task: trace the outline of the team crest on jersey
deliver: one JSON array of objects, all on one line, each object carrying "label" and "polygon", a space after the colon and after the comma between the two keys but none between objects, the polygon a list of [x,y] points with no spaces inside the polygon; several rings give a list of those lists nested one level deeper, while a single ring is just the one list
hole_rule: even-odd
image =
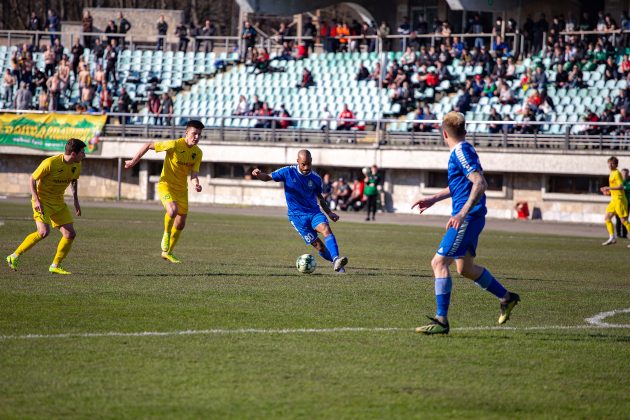
[{"label": "team crest on jersey", "polygon": [[194,160],[196,156],[196,153],[192,153],[192,159]]},{"label": "team crest on jersey", "polygon": [[309,180],[308,182],[308,186],[311,190],[314,186],[312,180]]},{"label": "team crest on jersey", "polygon": [[71,169],[72,173],[75,173],[76,169],[76,167],[72,167]]}]

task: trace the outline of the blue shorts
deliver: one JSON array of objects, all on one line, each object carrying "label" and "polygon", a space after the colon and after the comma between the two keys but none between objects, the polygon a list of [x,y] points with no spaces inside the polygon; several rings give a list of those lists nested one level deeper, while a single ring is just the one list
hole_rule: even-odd
[{"label": "blue shorts", "polygon": [[290,222],[304,240],[307,245],[310,244],[318,238],[318,234],[315,228],[322,223],[328,223],[328,218],[321,212],[316,213],[297,215],[289,215],[288,217]]},{"label": "blue shorts", "polygon": [[476,256],[476,248],[478,243],[478,239],[485,225],[485,217],[478,217],[471,219],[465,219],[459,229],[449,228],[446,232],[438,248],[437,254],[445,257],[458,258],[464,257],[469,250],[472,257]]}]

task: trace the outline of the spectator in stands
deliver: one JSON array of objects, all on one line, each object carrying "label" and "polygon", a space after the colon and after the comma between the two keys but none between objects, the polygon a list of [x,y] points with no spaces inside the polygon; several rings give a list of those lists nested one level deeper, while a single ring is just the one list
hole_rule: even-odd
[{"label": "spectator in stands", "polygon": [[347,203],[349,200],[352,193],[351,187],[346,183],[344,178],[340,177],[336,183],[334,183],[332,197],[331,205],[336,209],[338,208],[344,210],[347,208]]},{"label": "spectator in stands", "polygon": [[538,21],[534,24],[533,29],[533,50],[535,54],[542,48],[544,40],[544,34],[549,32],[549,25],[547,21],[544,13],[541,13]]},{"label": "spectator in stands", "polygon": [[413,50],[411,46],[407,46],[407,47],[404,53],[401,58],[400,62],[403,67],[409,66],[416,62],[416,54],[414,50]]},{"label": "spectator in stands", "polygon": [[114,35],[118,33],[118,27],[115,22],[114,20],[110,20],[105,30],[105,34],[109,34],[106,38],[106,43],[111,46],[112,40],[117,43],[118,42],[118,38]]},{"label": "spectator in stands", "polygon": [[[264,102],[261,107],[256,113],[257,116],[264,117],[268,117],[272,116],[272,111],[269,107],[268,103]],[[253,128],[271,128],[272,124],[272,120],[268,119],[258,119],[255,124]]]},{"label": "spectator in stands", "polygon": [[236,110],[235,110],[233,115],[239,116],[248,115],[249,115],[249,105],[244,95],[240,95]]},{"label": "spectator in stands", "polygon": [[289,61],[294,60],[293,54],[293,50],[290,43],[288,41],[284,41],[282,45],[282,50],[280,54],[277,58],[278,60],[282,60]]},{"label": "spectator in stands", "polygon": [[244,23],[242,32],[241,33],[242,46],[241,49],[241,61],[245,61],[248,51],[254,47],[256,43],[257,34],[256,30],[247,19]]},{"label": "spectator in stands", "polygon": [[332,199],[333,185],[333,184],[331,180],[330,179],[330,174],[326,172],[323,176],[322,181],[322,196],[328,205],[329,207]]},{"label": "spectator in stands", "polygon": [[377,84],[378,87],[380,87],[381,69],[381,65],[378,61],[374,64],[374,68],[371,74],[369,75],[368,80],[374,80]]},{"label": "spectator in stands", "polygon": [[372,25],[368,24],[367,22],[363,22],[360,34],[364,37],[359,41],[360,45],[358,46],[365,45],[368,52],[374,52],[376,48],[376,40],[374,37],[376,34],[376,28]]},{"label": "spectator in stands", "polygon": [[164,92],[162,96],[162,101],[160,107],[159,113],[162,115],[161,120],[161,124],[163,125],[172,126],[172,118],[174,107],[173,101],[171,97],[168,92]]},{"label": "spectator in stands", "polygon": [[[120,113],[131,113],[132,100],[124,86],[121,86],[120,93],[117,99],[117,105],[116,110]],[[119,116],[118,118],[120,124],[129,124],[130,120],[130,116]]]},{"label": "spectator in stands", "polygon": [[182,23],[176,27],[175,34],[179,39],[178,46],[178,51],[186,52],[189,43],[189,39],[188,35],[189,35],[188,27],[183,23]]},{"label": "spectator in stands", "polygon": [[57,38],[56,38],[52,47],[55,59],[55,64],[58,64],[61,60],[64,54],[64,47],[61,43],[61,39],[59,37]]},{"label": "spectator in stands", "polygon": [[613,56],[609,56],[606,61],[606,64],[604,74],[606,80],[614,79],[616,80],[619,78],[618,67],[614,60]]},{"label": "spectator in stands", "polygon": [[348,36],[350,36],[350,30],[346,22],[340,22],[337,26],[338,49],[336,50],[339,52],[349,52],[348,46],[349,42]]},{"label": "spectator in stands", "polygon": [[[42,29],[41,20],[34,11],[31,13],[29,21],[27,25],[28,30],[33,31],[39,31]],[[40,35],[35,33],[32,37],[32,43],[37,51],[39,51],[39,39]]]},{"label": "spectator in stands", "polygon": [[364,195],[365,183],[362,177],[354,176],[353,183],[351,190],[352,191],[350,196],[346,203],[346,207],[344,209],[342,206],[342,210],[355,211],[360,211],[363,207],[364,203],[367,199]]},{"label": "spectator in stands", "polygon": [[250,108],[249,115],[257,115],[257,114],[262,107],[263,106],[263,102],[258,99],[260,98],[256,95],[254,95],[251,104]]},{"label": "spectator in stands", "polygon": [[555,111],[555,105],[552,99],[548,94],[549,93],[545,90],[541,90],[543,91],[540,91],[540,97],[541,103],[539,109],[539,113],[548,114],[554,111]]},{"label": "spectator in stands", "polygon": [[152,91],[149,95],[147,103],[147,107],[150,114],[153,118],[154,124],[161,124],[160,110],[161,112],[161,103],[159,97]]},{"label": "spectator in stands", "polygon": [[[630,75],[630,59],[628,58],[628,54],[624,54],[621,61],[619,68],[620,73],[623,78],[626,78],[629,73]],[[629,34],[624,34],[624,36],[625,36]]]},{"label": "spectator in stands", "polygon": [[84,51],[84,47],[81,45],[79,36],[77,37],[71,51],[73,57],[72,60],[72,70],[75,77],[76,79],[78,72],[78,67],[80,60],[83,55]]},{"label": "spectator in stands", "polygon": [[317,29],[313,23],[311,17],[307,17],[307,18],[303,26],[302,35],[304,38],[304,43],[307,50],[310,48],[313,53],[315,52],[315,37],[317,33]]},{"label": "spectator in stands", "polygon": [[94,72],[93,80],[97,87],[97,92],[100,92],[100,87],[102,86],[103,82],[107,82],[106,74],[102,67],[102,65],[98,64],[97,63],[96,69]]},{"label": "spectator in stands", "polygon": [[613,103],[615,112],[620,114],[621,110],[623,110],[628,111],[630,107],[630,98],[626,95],[626,90],[620,88],[618,96],[615,99]]},{"label": "spectator in stands", "polygon": [[42,71],[42,70],[35,66],[34,70],[32,82],[31,87],[31,93],[35,96],[35,92],[38,88],[46,90],[46,80],[47,80],[46,76]]},{"label": "spectator in stands", "polygon": [[110,80],[110,74],[112,80],[114,84],[118,83],[117,77],[116,66],[118,55],[117,50],[115,46],[116,41],[112,41],[111,45],[108,45],[105,51],[105,55],[104,56],[106,64],[105,71],[105,78],[108,83]]},{"label": "spectator in stands", "polygon": [[13,93],[14,87],[17,83],[17,79],[12,73],[10,69],[6,69],[3,79],[4,95],[4,99],[5,103],[13,103]]},{"label": "spectator in stands", "polygon": [[267,73],[270,69],[270,56],[266,48],[262,48],[257,56],[256,61],[252,63],[253,67],[252,74],[258,74]]},{"label": "spectator in stands", "polygon": [[62,59],[57,68],[57,73],[59,77],[59,91],[60,95],[65,95],[67,90],[70,88],[70,80],[71,68],[68,62],[68,57],[64,54]]},{"label": "spectator in stands", "polygon": [[296,60],[300,60],[308,58],[309,54],[309,50],[307,47],[306,43],[303,41],[298,44],[296,56]]},{"label": "spectator in stands", "polygon": [[[202,37],[213,37],[217,35],[217,31],[216,27],[210,20],[206,19],[203,27],[199,31],[199,35]],[[201,48],[205,53],[212,52],[214,48],[214,41],[211,39],[201,39],[196,41],[195,51],[199,52]]]},{"label": "spectator in stands", "polygon": [[58,73],[55,72],[47,81],[48,103],[48,111],[54,112],[58,110],[58,105],[60,93],[60,81]]},{"label": "spectator in stands", "polygon": [[[82,31],[84,34],[89,33],[94,33],[93,22],[93,18],[88,10],[84,10],[82,20]],[[92,41],[93,37],[91,35],[83,35],[83,45],[87,48],[92,48]]]},{"label": "spectator in stands", "polygon": [[471,88],[466,90],[466,88],[462,94],[461,93],[454,107],[455,111],[465,114],[470,108],[471,103],[473,94],[473,89]]},{"label": "spectator in stands", "polygon": [[314,79],[312,75],[312,74],[308,68],[304,68],[302,74],[302,78],[300,82],[295,86],[298,88],[308,88],[315,85]]},{"label": "spectator in stands", "polygon": [[556,87],[559,88],[567,87],[569,83],[568,73],[565,71],[563,65],[560,63],[558,63],[557,68],[555,82]]},{"label": "spectator in stands", "polygon": [[537,66],[533,75],[532,79],[530,83],[530,87],[537,89],[546,89],[548,81],[545,71],[543,66]]},{"label": "spectator in stands", "polygon": [[426,119],[426,117],[423,112],[423,109],[419,104],[414,112],[413,121],[413,122],[409,128],[408,127],[408,131],[417,132],[423,132],[424,130],[425,124],[421,122]]},{"label": "spectator in stands", "polygon": [[480,96],[482,97],[486,97],[490,98],[494,96],[495,96],[495,92],[497,91],[497,86],[493,80],[490,76],[486,76],[484,80],[483,88]]},{"label": "spectator in stands", "polygon": [[331,33],[332,26],[328,24],[329,23],[323,20],[320,24],[319,34],[320,38],[320,42],[323,44],[323,48],[325,52],[329,53],[334,51],[333,48],[333,43]]},{"label": "spectator in stands", "polygon": [[[469,25],[469,27],[466,32],[474,34],[480,34],[484,32],[484,29],[479,15],[475,14],[472,21]],[[484,39],[481,37],[476,37],[474,40],[474,48],[480,48],[484,45]]]},{"label": "spectator in stands", "polygon": [[122,12],[119,12],[117,22],[116,22],[119,34],[123,35],[119,40],[119,43],[120,47],[124,49],[126,43],[124,34],[128,33],[132,26],[130,22],[125,18]]},{"label": "spectator in stands", "polygon": [[168,29],[168,24],[165,20],[165,19],[164,15],[161,15],[156,25],[158,36],[156,48],[156,50],[163,50],[164,44],[164,40],[165,40]]},{"label": "spectator in stands", "polygon": [[106,83],[102,87],[99,98],[99,107],[100,111],[105,112],[111,112],[113,103],[113,98],[108,88]]},{"label": "spectator in stands", "polygon": [[377,34],[380,39],[383,46],[384,50],[391,50],[391,42],[389,38],[388,38],[391,33],[391,29],[387,23],[386,21],[382,21],[377,31]]},{"label": "spectator in stands", "polygon": [[38,98],[38,105],[37,109],[40,111],[46,111],[48,108],[48,95],[46,90],[42,89]]},{"label": "spectator in stands", "polygon": [[100,37],[95,37],[94,40],[94,45],[92,51],[94,55],[96,64],[101,64],[103,63],[103,59],[105,48],[105,47],[102,43]]},{"label": "spectator in stands", "polygon": [[571,71],[568,75],[568,78],[569,86],[573,88],[578,88],[582,86],[583,82],[583,73],[580,69],[578,65],[576,65],[578,64],[574,65]]},{"label": "spectator in stands", "polygon": [[87,84],[84,84],[81,88],[81,94],[80,101],[81,105],[87,109],[92,107],[92,103],[94,98],[94,91],[93,87],[91,83]]},{"label": "spectator in stands", "polygon": [[[488,118],[488,121],[494,121],[494,122],[503,120],[503,117],[497,111],[495,107],[491,107],[490,114]],[[489,133],[494,134],[501,132],[502,132],[502,125],[496,124],[497,123],[494,124],[490,123],[488,129]]]},{"label": "spectator in stands", "polygon": [[333,117],[332,113],[330,112],[327,106],[324,106],[321,120],[320,125],[320,130],[323,131],[329,131],[330,127],[331,121]]},{"label": "spectator in stands", "polygon": [[370,75],[370,74],[368,70],[363,63],[364,62],[360,62],[358,71],[355,77],[356,82],[357,81],[361,81],[368,80]]},{"label": "spectator in stands", "polygon": [[291,126],[293,125],[293,121],[290,119],[291,115],[286,109],[284,104],[280,104],[280,109],[274,114],[280,118],[278,122],[277,123],[277,127],[280,129],[287,129]]},{"label": "spectator in stands", "polygon": [[46,26],[48,32],[51,32],[50,39],[51,44],[53,44],[57,38],[60,36],[54,33],[61,31],[60,20],[56,12],[51,9],[48,10]]},{"label": "spectator in stands", "polygon": [[349,109],[347,104],[344,104],[342,110],[337,118],[337,130],[350,130],[357,122],[353,121],[355,117],[352,111]]}]

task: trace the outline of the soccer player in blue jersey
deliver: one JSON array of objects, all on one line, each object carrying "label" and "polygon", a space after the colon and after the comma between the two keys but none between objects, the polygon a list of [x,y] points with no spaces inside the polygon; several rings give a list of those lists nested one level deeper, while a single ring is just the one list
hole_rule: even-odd
[{"label": "soccer player in blue jersey", "polygon": [[[283,167],[269,174],[261,172],[258,168],[252,171],[252,175],[258,179],[265,182],[272,180],[276,182],[284,182],[284,189],[288,210],[288,217],[290,222],[307,244],[311,245],[318,250],[320,256],[333,263],[333,270],[338,273],[344,273],[348,258],[340,255],[336,239],[330,227],[326,215],[335,223],[340,217],[331,211],[322,195],[322,178],[312,170],[312,160],[311,153],[307,150],[300,150],[298,154],[297,165]],[[318,233],[322,233],[323,241],[318,237]],[[322,208],[326,214],[321,213]]]},{"label": "soccer player in blue jersey", "polygon": [[442,135],[451,152],[448,167],[448,187],[432,196],[418,200],[411,208],[418,207],[421,213],[437,202],[452,197],[452,212],[446,227],[446,232],[431,263],[435,277],[435,287],[437,310],[435,318],[429,317],[431,321],[428,325],[417,327],[416,332],[427,334],[448,334],[449,330],[448,313],[452,282],[448,267],[455,261],[458,274],[474,281],[477,285],[496,296],[500,301],[500,315],[497,323],[502,324],[509,319],[511,311],[520,300],[519,295],[508,291],[497,281],[487,269],[474,263],[478,239],[485,225],[486,205],[485,192],[487,185],[478,156],[473,146],[465,141],[465,119],[463,114],[456,112],[450,112],[444,116],[442,127]]}]

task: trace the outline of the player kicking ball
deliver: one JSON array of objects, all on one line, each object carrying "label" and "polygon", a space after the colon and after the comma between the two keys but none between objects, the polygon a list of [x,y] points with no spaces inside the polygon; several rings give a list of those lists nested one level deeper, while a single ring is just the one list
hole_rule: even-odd
[{"label": "player kicking ball", "polygon": [[412,208],[417,206],[421,213],[437,202],[452,197],[452,214],[446,226],[447,230],[431,263],[435,278],[435,289],[437,310],[435,318],[429,317],[431,321],[428,325],[417,327],[416,332],[427,334],[448,334],[450,328],[447,316],[450,302],[452,282],[448,267],[455,261],[458,274],[474,281],[478,286],[496,296],[500,301],[500,315],[497,323],[504,324],[509,318],[512,310],[520,300],[519,295],[508,291],[497,281],[487,269],[474,263],[478,239],[485,225],[486,205],[485,192],[487,185],[478,156],[473,146],[465,141],[465,119],[463,114],[456,112],[450,112],[444,116],[442,127],[442,135],[451,153],[448,165],[448,187],[430,197],[421,199],[414,203]]},{"label": "player kicking ball", "polygon": [[181,262],[173,254],[173,250],[185,226],[188,210],[188,174],[196,192],[202,192],[202,187],[199,181],[198,174],[202,158],[202,150],[197,146],[204,124],[197,120],[190,120],[186,126],[185,137],[170,141],[146,143],[137,153],[133,159],[125,161],[125,168],[129,169],[136,165],[149,150],[160,152],[165,151],[166,155],[157,189],[162,203],[166,211],[164,218],[164,231],[161,243],[162,258],[176,264]]},{"label": "player kicking ball", "polygon": [[78,217],[82,214],[78,198],[78,180],[81,170],[81,163],[85,156],[84,150],[86,145],[83,141],[76,139],[71,139],[66,143],[64,154],[53,156],[43,160],[30,178],[30,187],[32,198],[33,217],[36,224],[37,230],[26,237],[14,253],[6,257],[7,264],[12,270],[17,270],[19,257],[49,235],[51,224],[53,228],[58,228],[62,234],[58,247],[49,271],[54,274],[67,275],[72,274],[62,268],[60,264],[70,251],[71,247],[76,235],[73,225],[73,216],[64,200],[64,193],[68,186],[71,186],[74,201],[75,213]]},{"label": "player kicking ball", "polygon": [[[297,165],[283,167],[269,174],[264,173],[257,169],[252,170],[252,175],[258,179],[265,182],[272,180],[276,182],[283,182],[288,211],[288,217],[290,222],[307,244],[311,245],[318,250],[320,257],[332,262],[334,271],[338,273],[345,273],[345,267],[349,258],[340,255],[336,239],[329,225],[326,215],[334,222],[339,221],[339,216],[331,211],[322,195],[322,178],[312,170],[312,160],[311,153],[307,150],[300,150],[298,154]],[[324,241],[319,238],[318,233],[322,234]],[[322,213],[321,208],[326,214]]]}]

